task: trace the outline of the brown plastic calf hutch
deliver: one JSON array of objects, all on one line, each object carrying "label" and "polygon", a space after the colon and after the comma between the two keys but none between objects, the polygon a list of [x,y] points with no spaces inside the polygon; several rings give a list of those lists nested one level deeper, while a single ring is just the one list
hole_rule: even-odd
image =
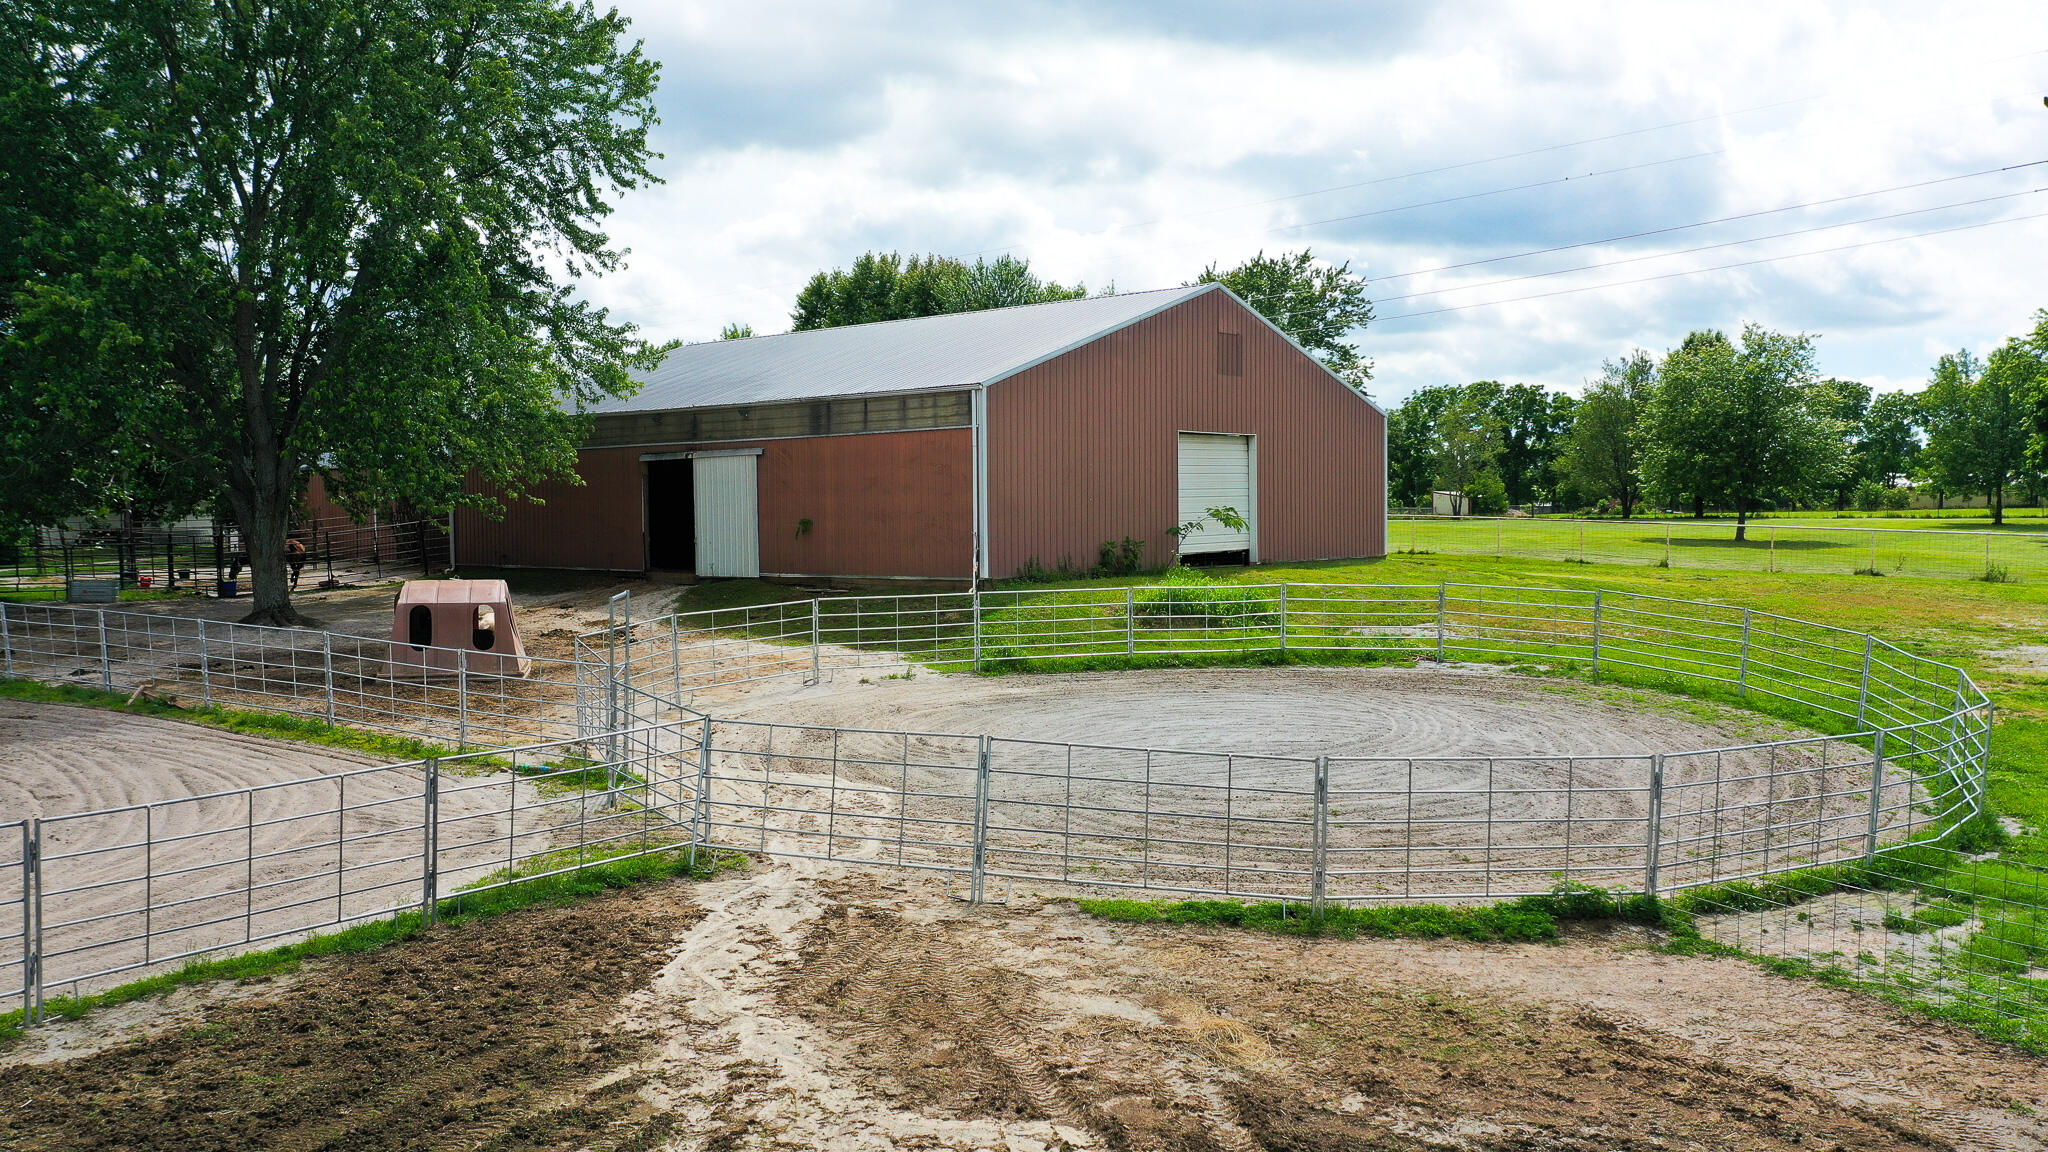
[{"label": "brown plastic calf hutch", "polygon": [[1165,565],[1175,553],[1174,528],[1228,506],[1245,524],[1234,529],[1211,518],[1177,544],[1181,554],[1198,560],[1264,562],[1379,556],[1386,552],[1386,415],[1219,284],[697,344],[674,349],[633,397],[595,406],[592,435],[578,457],[583,486],[544,486],[540,504],[512,502],[500,521],[466,510],[454,520],[456,563],[729,576],[942,580],[1006,579],[1030,568],[1092,567],[1104,546],[1133,541],[1142,565]]},{"label": "brown plastic calf hutch", "polygon": [[524,677],[532,664],[525,652],[514,621],[508,586],[504,580],[421,580],[405,582],[395,600],[390,661],[394,675],[427,676],[452,675],[463,669],[476,674]]}]

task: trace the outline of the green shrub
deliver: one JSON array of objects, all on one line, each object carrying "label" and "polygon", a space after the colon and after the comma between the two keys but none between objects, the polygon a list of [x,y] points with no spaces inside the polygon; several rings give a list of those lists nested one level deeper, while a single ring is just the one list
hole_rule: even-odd
[{"label": "green shrub", "polygon": [[1183,566],[1176,566],[1165,574],[1158,583],[1139,591],[1135,603],[1140,615],[1168,618],[1169,625],[1177,619],[1240,627],[1277,626],[1280,619],[1275,606],[1240,585],[1210,577]]},{"label": "green shrub", "polygon": [[1497,472],[1489,470],[1482,473],[1466,488],[1467,512],[1473,515],[1501,515],[1507,511],[1508,497],[1503,479]]},{"label": "green shrub", "polygon": [[1090,575],[1096,577],[1121,577],[1135,575],[1142,571],[1144,543],[1134,538],[1126,537],[1119,541],[1103,541],[1099,547],[1099,563]]}]

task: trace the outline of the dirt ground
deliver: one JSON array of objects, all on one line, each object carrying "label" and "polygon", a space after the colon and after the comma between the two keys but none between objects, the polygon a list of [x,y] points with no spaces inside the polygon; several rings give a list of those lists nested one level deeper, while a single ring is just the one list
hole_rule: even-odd
[{"label": "dirt ground", "polygon": [[[777,684],[699,694],[698,705],[717,715],[711,809],[732,843],[849,858],[893,859],[903,818],[922,862],[956,867],[976,788],[974,741],[936,737],[906,739],[892,732],[991,734],[991,866],[1022,881],[1088,879],[1175,889],[1300,896],[1316,756],[1328,756],[1332,893],[1358,897],[1459,896],[1546,890],[1561,876],[1604,886],[1641,882],[1652,754],[1813,736],[1749,712],[1649,692],[1561,682],[1482,667],[1189,669],[988,678],[920,672],[909,678],[841,678],[811,687]],[[1716,860],[1813,861],[1862,844],[1867,831],[1867,750],[1819,741],[1788,747],[1666,759],[1662,834],[1667,843],[1713,843],[1717,851],[1666,860],[1670,881],[1715,879]],[[1895,772],[1888,783],[1886,836],[1908,815],[1910,779]]]},{"label": "dirt ground", "polygon": [[[574,636],[605,626],[608,599],[620,591],[631,591],[635,619],[649,619],[675,611],[678,600],[687,595],[687,586],[641,580],[594,578],[588,586],[558,592],[514,594],[514,613],[523,644],[530,655],[567,659],[574,656]],[[400,581],[322,591],[308,585],[293,595],[294,606],[325,630],[377,638],[391,636],[393,603]],[[238,620],[248,612],[248,601],[187,597],[123,604],[122,611],[142,611],[213,620]],[[791,597],[803,594],[792,588]]]},{"label": "dirt ground", "polygon": [[1630,690],[1606,691],[1572,682],[1508,674],[1492,667],[1305,667],[1177,669],[988,677],[920,671],[906,679],[840,677],[815,687],[700,694],[700,700],[719,718],[944,733],[986,733],[1000,738],[1047,740],[1099,745],[1222,751],[1277,757],[1476,757],[1636,755],[1804,735],[1755,713]]},{"label": "dirt ground", "polygon": [[[375,770],[376,760],[333,749],[235,734],[208,727],[93,708],[0,700],[0,814],[42,817],[45,977],[53,992],[87,991],[139,975],[133,967],[150,959],[380,912],[416,898],[420,867],[423,776],[410,768]],[[448,778],[440,802],[440,868],[450,890],[504,864],[510,805],[526,809],[517,845],[521,854],[548,849],[547,813],[533,811],[533,788],[500,772]],[[19,938],[21,909],[0,907],[0,938]],[[151,953],[133,936],[152,931]]]},{"label": "dirt ground", "polygon": [[920,882],[897,883],[800,862],[453,926],[393,950],[320,962],[295,977],[126,1016],[57,1023],[0,1053],[0,1144],[10,1148],[965,1149],[2039,1149],[2048,1138],[2048,1080],[2040,1063],[1949,1027],[1906,1019],[1870,999],[1775,977],[1741,961],[1664,956],[1633,931],[1589,930],[1557,945],[1485,946],[1403,941],[1302,941],[1223,930],[1107,924],[1056,900],[971,908]]}]

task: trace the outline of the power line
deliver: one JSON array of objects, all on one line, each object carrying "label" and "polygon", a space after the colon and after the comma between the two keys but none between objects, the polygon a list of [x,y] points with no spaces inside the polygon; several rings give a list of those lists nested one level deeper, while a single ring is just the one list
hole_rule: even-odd
[{"label": "power line", "polygon": [[[1536,155],[1834,97],[1834,93],[1819,93],[1740,109],[1446,165],[1173,216],[1113,226],[1093,232],[1073,234],[1075,239],[1098,237],[1178,219],[1190,219],[1248,207],[1257,207]],[[2039,161],[2004,169],[1993,169],[1874,191],[1648,231],[1620,237],[1583,242],[1429,269],[1421,269],[1374,278],[1380,281],[1509,260],[1527,256],[1631,239],[1900,191],[2048,162]],[[1457,196],[1273,227],[1256,234],[1265,235],[1378,216],[1525,190],[1721,154],[1725,148],[1632,165]],[[756,286],[692,297],[693,302],[724,299],[764,288]],[[1019,242],[957,254],[954,258],[966,258],[1023,247],[1027,242]],[[2047,48],[1981,61],[1989,65],[2048,54]],[[1185,244],[1163,251],[1183,251],[1216,241]],[[1091,262],[1098,266],[1120,258],[1112,254]]]},{"label": "power line", "polygon": [[1543,272],[1509,277],[1374,299],[1377,304],[1545,278],[1582,271],[1610,267],[1708,251],[1891,220],[2035,195],[2048,190],[2048,186],[2038,188],[1848,221],[1807,227],[1768,235],[1725,241],[1683,249],[1653,253]]},{"label": "power line", "polygon": [[[1794,105],[1822,98],[1824,94],[1782,101],[1721,113],[1487,157],[1274,197],[1116,225],[1086,233],[1079,233],[1076,238],[1100,237],[1177,220],[1193,219],[1225,212],[1289,202],[1313,197],[1517,159],[1717,120],[1724,117]],[[1008,251],[1024,245],[1026,240],[959,254],[955,258],[964,258]]]},{"label": "power line", "polygon": [[[1536,189],[1586,181],[1594,178],[1636,171],[1725,154],[1726,149],[1714,149],[1583,173],[1549,178],[1537,181],[1307,221],[1270,227],[1248,235],[1263,236],[1332,224],[1390,215]],[[1213,239],[1166,247],[1151,246],[1143,250],[1148,253],[1175,252],[1212,245],[1219,241]],[[1127,252],[1099,258],[1097,264],[1132,253]]]},{"label": "power line", "polygon": [[1906,234],[1805,252],[1788,254],[1615,282],[1564,289],[1512,298],[1410,312],[1375,318],[1373,324],[1410,319],[1626,286],[1630,286],[1720,271],[1737,269],[1810,256],[1836,253],[1868,247],[2048,217],[2048,211]]},{"label": "power line", "polygon": [[[1226,212],[1261,207],[1512,160],[1601,143],[1760,112],[1841,97],[1842,93],[1823,92],[1598,136],[1522,150],[1305,191],[1110,226],[1090,232],[1075,233],[1075,239],[1097,238],[1173,221],[1197,219]],[[1022,240],[953,255],[958,260],[1021,248],[1029,242]],[[1982,61],[1988,65],[2048,54],[2048,48]],[[1862,100],[1864,93],[1852,94]]]},{"label": "power line", "polygon": [[[1324,223],[1340,223],[1349,219],[1366,219],[1380,215],[1389,215],[1466,201],[1473,201],[1487,197],[1500,197],[1509,193],[1525,193],[1531,189],[1543,189],[1575,181],[1584,182],[1596,176],[1615,176],[1621,172],[1637,172],[1643,168],[1651,168],[1725,154],[1724,148],[1715,148],[1706,152],[1689,152],[1680,156],[1666,156],[1660,160],[1643,160],[1637,164],[1623,164],[1617,168],[1598,168],[1592,172],[1580,172],[1574,176],[1554,176],[1521,184],[1508,184],[1500,189],[1489,189],[1475,193],[1463,193],[1454,197],[1439,197],[1433,201],[1418,201],[1341,215],[1297,223],[1287,223],[1259,232],[1254,236],[1269,236],[1278,232],[1290,232],[1304,228],[1316,228]],[[1173,248],[1145,248],[1145,252],[1179,252],[1212,244],[1212,239],[1188,244],[1179,244]],[[720,299],[755,289],[730,289],[721,293],[692,297],[692,301],[704,301],[708,299]],[[1135,254],[1134,249],[1124,252],[1115,252],[1095,262],[1101,262]],[[985,248],[985,252],[995,252],[996,248]],[[967,256],[973,256],[974,252],[967,252]],[[951,256],[956,260],[962,256]]]},{"label": "power line", "polygon": [[1446,272],[1579,248],[1620,242],[1725,223],[1840,203],[2023,169],[2048,163],[2047,159],[1917,182],[1892,187],[1737,214],[1610,237],[1446,265],[1371,277],[1375,284],[1432,273]]}]

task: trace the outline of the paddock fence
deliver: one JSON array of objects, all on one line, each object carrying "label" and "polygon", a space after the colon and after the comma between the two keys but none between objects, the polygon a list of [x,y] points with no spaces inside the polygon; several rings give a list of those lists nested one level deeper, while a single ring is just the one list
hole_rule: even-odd
[{"label": "paddock fence", "polygon": [[[237,527],[228,524],[188,525],[112,525],[75,529],[39,528],[21,541],[0,544],[0,586],[14,591],[43,590],[62,592],[75,579],[115,580],[122,588],[218,592],[220,579],[241,579],[249,561]],[[420,519],[393,521],[376,518],[359,524],[345,517],[324,517],[297,523],[290,534],[306,547],[301,580],[331,586],[376,582],[410,574],[425,575],[448,568],[450,550],[445,521]]]},{"label": "paddock fence", "polygon": [[[1467,902],[1551,893],[1560,883],[1668,896],[1694,891],[1768,892],[1778,878],[1877,866],[1911,846],[1943,844],[1983,809],[1992,704],[1963,671],[1865,634],[1740,607],[1614,592],[1470,585],[1388,586],[1281,584],[842,597],[636,620],[622,596],[607,627],[576,639],[576,660],[536,663],[533,678],[459,675],[423,683],[394,672],[390,642],[95,610],[0,607],[7,674],[119,690],[166,678],[203,699],[450,741],[475,751],[230,793],[0,824],[0,884],[18,876],[19,902],[0,903],[0,949],[18,953],[23,1003],[156,966],[412,909],[431,915],[438,897],[529,872],[582,867],[608,853],[726,848],[939,875],[968,900],[1001,899],[1014,887],[1279,900],[1316,914],[1328,906],[1416,900]],[[1398,756],[1343,746],[1303,757],[800,725],[720,717],[722,694],[737,685],[928,668],[1046,670],[1265,657],[1321,662],[1474,664],[1586,676],[1603,682],[1721,693],[1837,733],[1713,748],[1579,756]],[[1982,976],[2012,998],[2028,975]]]},{"label": "paddock fence", "polygon": [[[270,712],[420,739],[456,748],[494,747],[576,737],[617,725],[605,716],[606,669],[535,655],[526,676],[499,674],[497,657],[476,660],[468,649],[424,647],[350,634],[241,624],[154,613],[53,605],[0,603],[0,675],[148,696],[190,705]],[[444,654],[451,671],[426,670],[428,652]]]},{"label": "paddock fence", "polygon": [[203,956],[250,950],[411,911],[432,922],[438,910],[502,885],[648,854],[692,850],[701,720],[674,716],[668,721],[604,735],[615,756],[591,758],[585,741],[557,741],[433,758],[88,812],[65,813],[0,824],[0,874],[19,879],[0,909],[0,1007],[25,1007],[34,1019],[50,994],[89,992],[129,975],[163,970]]}]

